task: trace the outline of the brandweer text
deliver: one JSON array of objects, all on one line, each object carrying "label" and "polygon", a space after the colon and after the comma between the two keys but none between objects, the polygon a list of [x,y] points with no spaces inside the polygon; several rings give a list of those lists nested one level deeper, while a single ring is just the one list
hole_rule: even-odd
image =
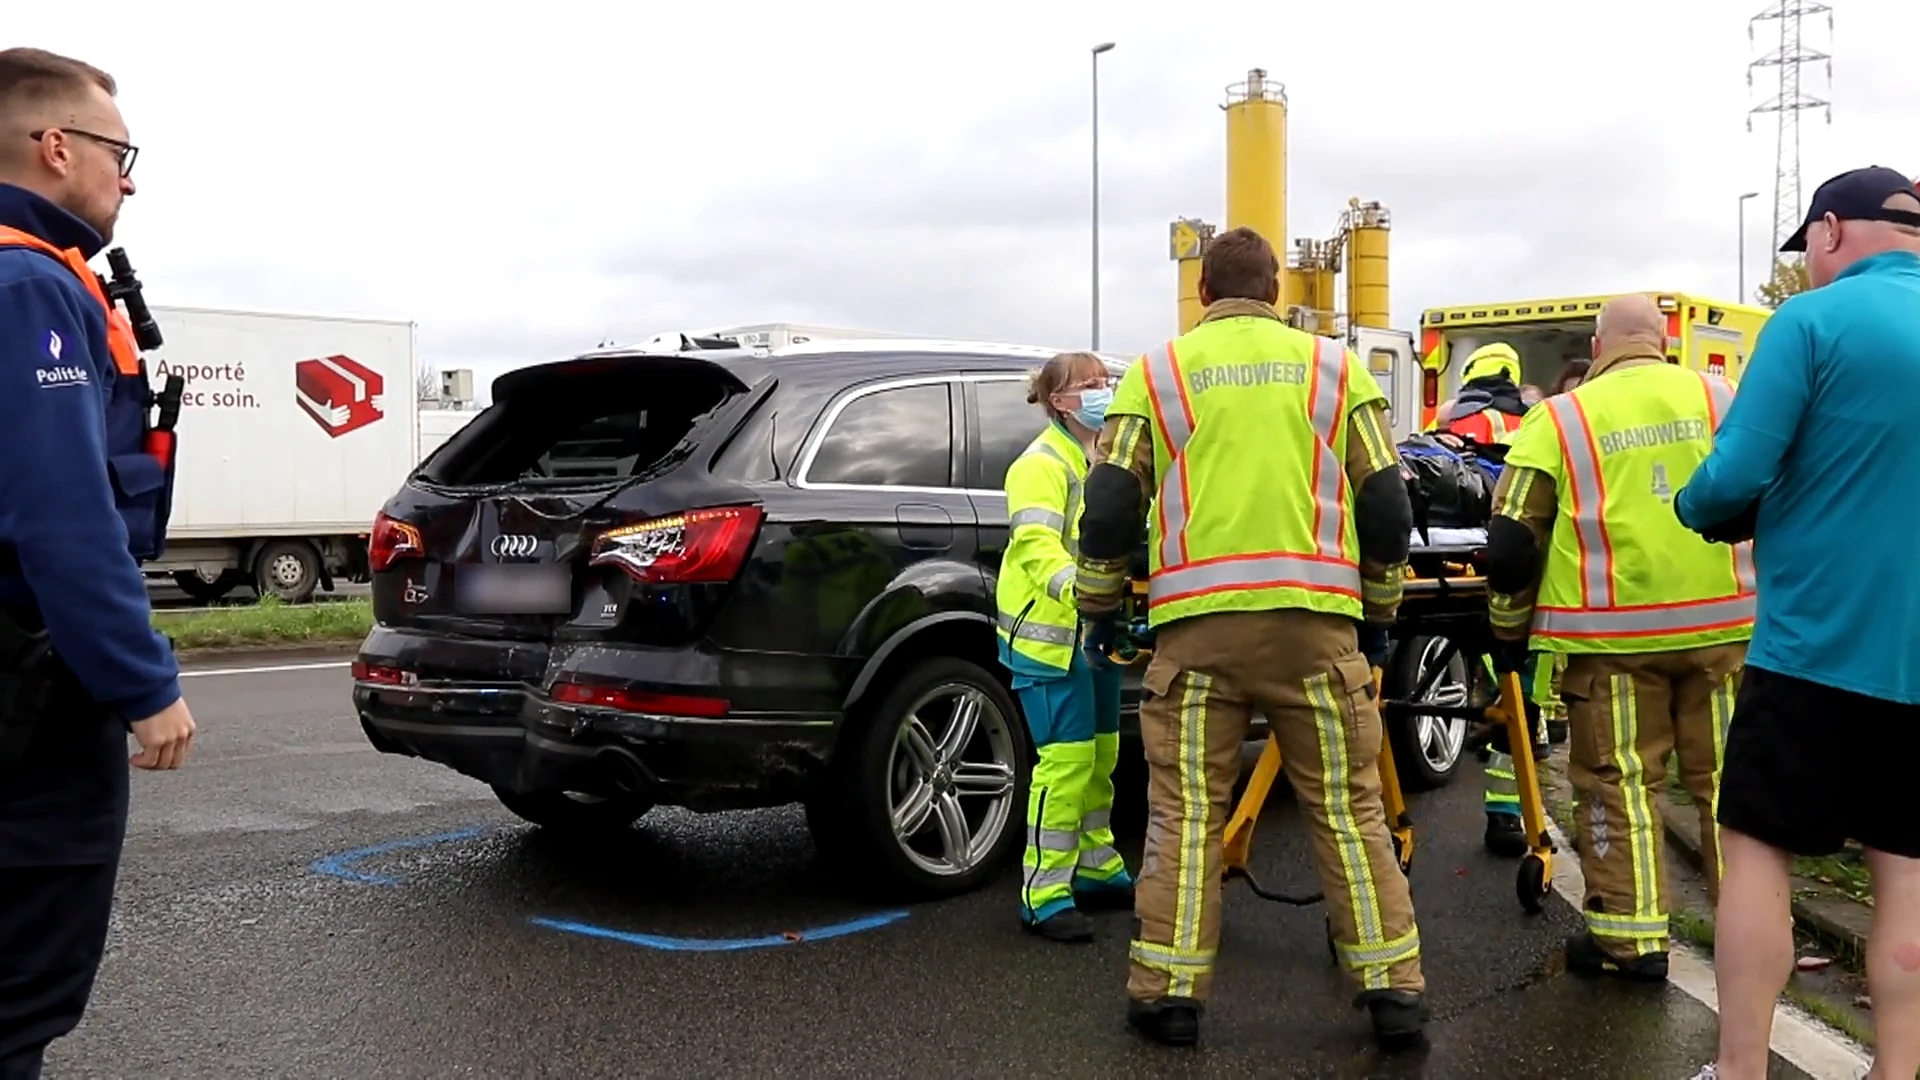
[{"label": "brandweer text", "polygon": [[1659,424],[1639,426],[1601,434],[1598,441],[1602,456],[1608,456],[1627,449],[1648,448],[1680,442],[1707,439],[1707,428],[1703,421],[1696,419],[1681,419]]},{"label": "brandweer text", "polygon": [[1268,361],[1264,362],[1212,366],[1188,372],[1187,379],[1190,393],[1199,394],[1217,386],[1259,386],[1277,383],[1287,385],[1306,385],[1308,381],[1308,364],[1295,362]]}]

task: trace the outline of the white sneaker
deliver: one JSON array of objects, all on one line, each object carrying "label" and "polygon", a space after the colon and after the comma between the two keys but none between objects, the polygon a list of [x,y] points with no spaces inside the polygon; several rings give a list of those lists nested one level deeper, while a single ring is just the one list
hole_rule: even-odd
[{"label": "white sneaker", "polygon": [[1709,1063],[1700,1069],[1690,1080],[1717,1080],[1717,1071],[1715,1063]]}]

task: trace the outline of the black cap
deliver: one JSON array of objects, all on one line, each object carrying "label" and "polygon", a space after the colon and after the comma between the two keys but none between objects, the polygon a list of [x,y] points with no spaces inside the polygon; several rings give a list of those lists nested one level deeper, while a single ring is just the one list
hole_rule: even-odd
[{"label": "black cap", "polygon": [[1876,166],[1849,171],[1829,179],[1818,188],[1811,199],[1805,221],[1781,247],[1781,252],[1805,252],[1809,226],[1830,213],[1838,220],[1862,220],[1885,221],[1920,227],[1920,213],[1886,208],[1883,204],[1893,195],[1903,193],[1920,198],[1920,186],[1897,170]]}]

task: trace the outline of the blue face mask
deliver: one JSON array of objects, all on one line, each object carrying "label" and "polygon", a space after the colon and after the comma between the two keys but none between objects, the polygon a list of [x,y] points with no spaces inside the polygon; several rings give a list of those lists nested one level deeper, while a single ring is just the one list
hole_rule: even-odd
[{"label": "blue face mask", "polygon": [[1097,431],[1102,428],[1106,414],[1113,397],[1112,389],[1104,388],[1082,390],[1080,394],[1081,403],[1074,413],[1076,420],[1089,429]]}]

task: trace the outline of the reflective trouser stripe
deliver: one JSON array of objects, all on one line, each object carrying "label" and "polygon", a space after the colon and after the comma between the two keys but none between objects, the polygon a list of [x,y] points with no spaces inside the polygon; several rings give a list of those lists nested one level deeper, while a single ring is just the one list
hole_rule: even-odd
[{"label": "reflective trouser stripe", "polygon": [[[1418,954],[1417,934],[1390,942],[1386,939],[1381,905],[1370,862],[1354,814],[1350,792],[1352,761],[1344,719],[1326,673],[1305,680],[1306,697],[1314,710],[1322,769],[1322,789],[1325,809],[1359,936],[1358,944],[1337,947],[1349,968],[1357,971],[1365,990],[1389,988],[1388,968],[1393,964]],[[1411,952],[1385,960],[1373,959],[1385,950],[1405,950],[1409,937]]]},{"label": "reflective trouser stripe", "polygon": [[1142,966],[1167,973],[1170,977],[1170,985],[1184,979],[1190,989],[1196,979],[1210,972],[1216,956],[1215,950],[1185,950],[1134,940],[1129,949],[1130,960]]},{"label": "reflective trouser stripe", "polygon": [[1519,793],[1513,759],[1507,754],[1495,751],[1491,755],[1485,772],[1486,782],[1484,801],[1487,811],[1514,814],[1519,812]]},{"label": "reflective trouser stripe", "polygon": [[1117,733],[1096,734],[1094,762],[1083,792],[1078,864],[1079,876],[1090,881],[1110,881],[1122,876],[1126,868],[1124,861],[1115,848],[1110,819],[1114,793],[1112,772],[1117,763],[1120,737]]},{"label": "reflective trouser stripe", "polygon": [[1648,952],[1660,951],[1669,934],[1668,918],[1663,915],[1649,918],[1615,915],[1589,911],[1585,915],[1589,930],[1594,936],[1630,940],[1636,943],[1636,951],[1643,955]]},{"label": "reflective trouser stripe", "polygon": [[1050,744],[1040,747],[1029,796],[1027,845],[1023,857],[1022,884],[1022,913],[1030,920],[1044,919],[1072,904],[1071,887],[1081,844],[1081,801],[1085,782],[1095,757],[1092,740],[1083,742]]},{"label": "reflective trouser stripe", "polygon": [[1661,909],[1659,852],[1655,830],[1662,827],[1653,809],[1644,764],[1639,754],[1636,687],[1632,675],[1618,674],[1610,678],[1610,701],[1616,762],[1620,772],[1620,795],[1627,820],[1634,902],[1631,925],[1637,928],[1633,935],[1614,934],[1611,916],[1597,923],[1589,914],[1589,927],[1596,936],[1632,936],[1638,954],[1660,950],[1662,942],[1645,931],[1656,924],[1664,928],[1668,917]]},{"label": "reflective trouser stripe", "polygon": [[1713,693],[1710,700],[1714,758],[1712,811],[1715,860],[1714,877],[1716,884],[1724,877],[1725,868],[1720,826],[1718,822],[1718,810],[1727,733],[1737,694],[1736,674],[1729,674]]},{"label": "reflective trouser stripe", "polygon": [[[1201,958],[1201,934],[1204,911],[1206,848],[1211,802],[1206,761],[1207,709],[1212,677],[1189,671],[1179,716],[1177,778],[1180,795],[1180,842],[1173,928],[1173,955],[1185,958]],[[1211,957],[1170,973],[1169,997],[1196,997],[1197,977],[1207,972]]]}]

